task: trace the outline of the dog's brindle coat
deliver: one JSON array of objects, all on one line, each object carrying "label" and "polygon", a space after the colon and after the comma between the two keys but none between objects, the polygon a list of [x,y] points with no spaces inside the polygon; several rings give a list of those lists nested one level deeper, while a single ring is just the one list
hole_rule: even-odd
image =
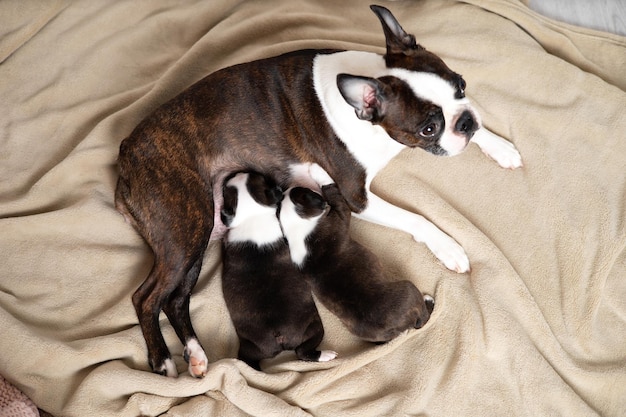
[{"label": "dog's brindle coat", "polygon": [[[305,162],[317,162],[333,177],[351,209],[356,213],[375,213],[394,207],[369,192],[369,183],[378,170],[404,147],[420,147],[438,154],[443,118],[430,101],[417,97],[408,84],[388,77],[394,88],[383,80],[367,80],[378,86],[359,103],[352,103],[360,120],[351,115],[354,120],[389,132],[382,142],[396,147],[381,160],[375,152],[366,162],[354,156],[358,148],[346,147],[346,138],[338,136],[328,120],[329,115],[316,93],[314,64],[317,58],[346,52],[305,50],[222,69],[208,76],[162,106],[138,125],[121,144],[118,162],[119,176],[115,198],[117,208],[142,236],[154,253],[154,265],[147,278],[132,297],[147,346],[150,365],[155,372],[172,376],[178,375],[159,327],[159,313],[163,309],[185,348],[184,353],[191,375],[199,377],[206,373],[208,362],[192,326],[189,313],[189,299],[200,272],[203,255],[213,231],[221,224],[214,221],[215,207],[221,204],[222,179],[229,173],[248,169],[270,174],[285,188],[290,185],[293,166]],[[383,26],[387,43],[386,64],[410,71],[432,73],[447,83],[457,97],[463,97],[465,84],[460,76],[449,69],[442,60],[415,43],[415,38],[405,32],[387,9],[372,5]],[[462,272],[470,268],[467,258],[459,245],[421,216],[409,213],[415,239],[425,242],[448,267]],[[465,136],[459,152],[479,126],[479,122],[461,117],[453,127]],[[497,145],[495,151],[501,150],[503,139],[478,141],[474,139],[484,151],[497,159],[484,145]],[[395,210],[392,216],[388,211],[378,218],[392,218],[403,227],[407,222]],[[345,85],[341,94],[355,92],[349,78],[337,79]],[[406,122],[410,131],[407,135],[401,124]],[[381,141],[381,133],[377,129],[376,140]]]}]

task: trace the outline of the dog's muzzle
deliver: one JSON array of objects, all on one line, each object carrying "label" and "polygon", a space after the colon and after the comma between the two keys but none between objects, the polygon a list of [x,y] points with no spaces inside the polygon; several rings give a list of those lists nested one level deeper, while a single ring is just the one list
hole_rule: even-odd
[{"label": "dog's muzzle", "polygon": [[455,124],[455,131],[462,134],[466,135],[469,140],[472,137],[475,131],[478,130],[479,126],[473,115],[469,110],[466,110],[461,113]]}]

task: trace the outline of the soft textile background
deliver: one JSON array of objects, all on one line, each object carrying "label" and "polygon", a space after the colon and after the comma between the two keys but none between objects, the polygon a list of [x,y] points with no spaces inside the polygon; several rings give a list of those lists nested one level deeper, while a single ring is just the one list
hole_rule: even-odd
[{"label": "soft textile background", "polygon": [[[515,0],[424,0],[383,2],[424,46],[438,53],[469,82],[467,90],[489,128],[514,142],[524,156],[524,169],[505,172],[473,146],[456,158],[438,158],[417,150],[404,152],[374,181],[374,189],[386,199],[427,216],[464,246],[472,263],[471,274],[458,275],[443,268],[425,248],[402,233],[355,221],[354,236],[377,252],[391,274],[410,280],[437,299],[436,311],[427,326],[379,347],[362,343],[351,336],[331,314],[321,309],[327,333],[322,346],[339,351],[339,359],[325,364],[301,363],[288,353],[264,364],[266,373],[257,373],[236,360],[237,341],[220,293],[220,249],[212,243],[191,303],[193,322],[213,364],[203,381],[184,374],[175,380],[148,373],[145,347],[129,297],[149,271],[153,259],[140,238],[113,208],[118,143],[154,108],[206,74],[225,66],[301,48],[330,47],[383,52],[384,38],[377,20],[363,0],[283,0],[249,1],[218,0],[34,1],[6,0],[0,3],[0,276],[0,374],[25,392],[39,407],[58,416],[215,415],[242,416],[471,416],[621,416],[626,410],[626,45],[624,38],[568,27],[540,17]],[[165,318],[162,326],[181,373],[185,370],[180,345]]]}]

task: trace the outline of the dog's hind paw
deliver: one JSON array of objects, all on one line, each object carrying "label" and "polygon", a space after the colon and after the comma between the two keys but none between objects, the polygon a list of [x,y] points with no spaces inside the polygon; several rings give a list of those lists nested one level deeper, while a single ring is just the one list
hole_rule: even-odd
[{"label": "dog's hind paw", "polygon": [[154,372],[158,374],[172,378],[178,378],[178,372],[176,366],[174,362],[171,358],[167,358],[159,367],[154,368]]},{"label": "dog's hind paw", "polygon": [[208,368],[208,359],[204,351],[199,343],[196,339],[191,339],[186,342],[183,354],[184,358],[189,364],[188,368],[190,375],[196,378],[201,378],[206,375]]},{"label": "dog's hind paw", "polygon": [[337,352],[332,351],[328,350],[324,350],[320,352],[320,357],[318,358],[318,362],[326,362],[334,359],[338,356]]}]

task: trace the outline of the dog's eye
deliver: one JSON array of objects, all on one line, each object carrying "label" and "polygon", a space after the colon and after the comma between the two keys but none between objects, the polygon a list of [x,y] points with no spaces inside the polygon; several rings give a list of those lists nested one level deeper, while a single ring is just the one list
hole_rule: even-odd
[{"label": "dog's eye", "polygon": [[437,123],[430,123],[424,127],[418,132],[420,136],[427,138],[430,138],[434,136],[438,133],[439,129],[439,127]]}]

